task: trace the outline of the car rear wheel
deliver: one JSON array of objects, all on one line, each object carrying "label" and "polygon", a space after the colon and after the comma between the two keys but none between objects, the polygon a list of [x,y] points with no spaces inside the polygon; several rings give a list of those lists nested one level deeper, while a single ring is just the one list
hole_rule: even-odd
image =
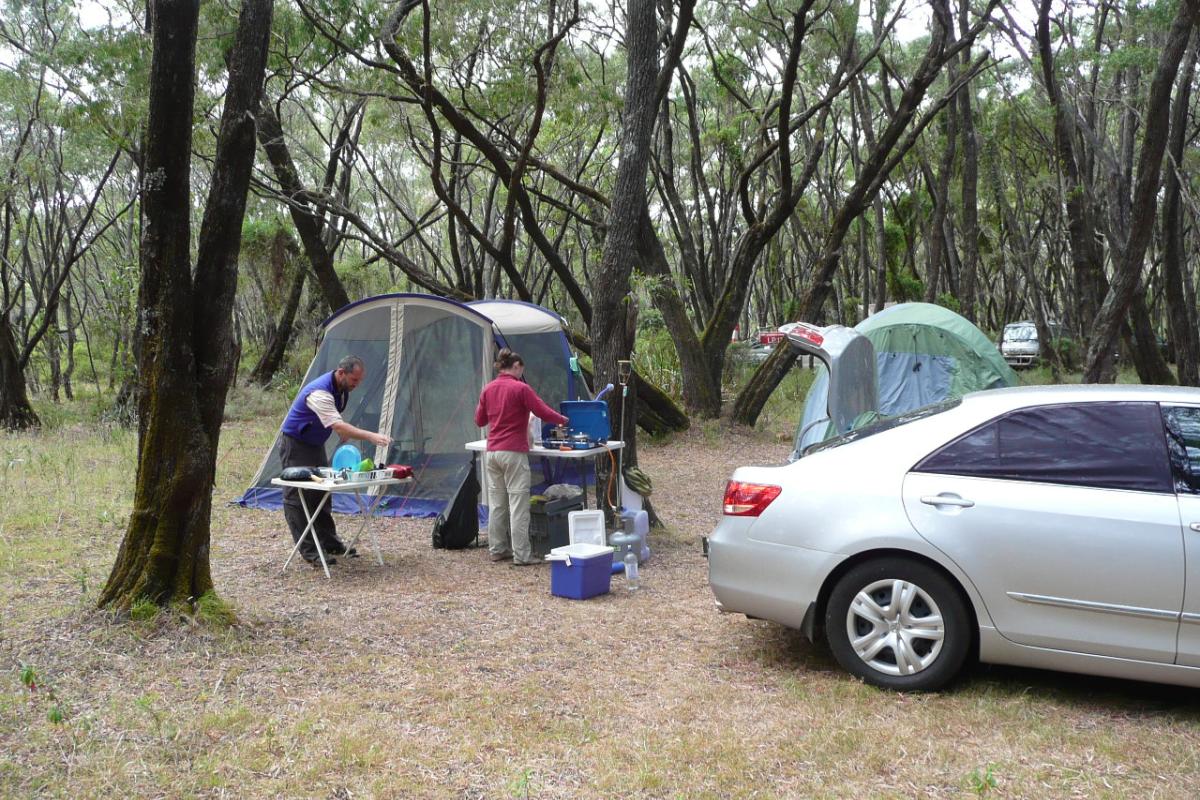
[{"label": "car rear wheel", "polygon": [[971,638],[970,619],[965,603],[953,583],[935,569],[911,559],[883,558],[857,565],[844,575],[833,588],[826,610],[825,631],[831,650],[842,667],[873,685],[900,690],[935,690],[944,686],[959,672],[965,660]]}]

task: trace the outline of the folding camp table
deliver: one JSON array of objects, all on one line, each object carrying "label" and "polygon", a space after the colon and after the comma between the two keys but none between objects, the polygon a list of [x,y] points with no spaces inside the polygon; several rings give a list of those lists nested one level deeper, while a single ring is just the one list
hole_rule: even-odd
[{"label": "folding camp table", "polygon": [[[566,450],[546,448],[539,445],[532,445],[529,451],[529,455],[563,459],[581,459],[592,458],[616,451],[624,447],[624,442],[619,440],[610,440],[605,443],[585,450],[570,449]],[[469,442],[465,445],[467,450],[475,452],[487,452],[486,439]],[[581,481],[583,492],[583,507],[587,509],[587,478],[585,472]],[[597,497],[597,507],[602,507],[600,487],[597,485],[596,493]]]},{"label": "folding camp table", "polygon": [[[310,511],[302,491],[299,496],[307,521],[306,528],[291,552],[281,571],[285,571],[306,537],[311,537],[327,578],[331,578],[323,549],[314,528],[316,516],[329,501],[334,492],[353,492],[358,507],[363,519],[353,538],[346,545],[347,553],[353,547],[370,521],[375,518],[385,495],[382,491],[371,495],[371,490],[377,487],[384,487],[410,482],[411,478],[399,479],[393,478],[359,481],[348,481],[337,483],[329,480],[317,481],[292,481],[275,478],[270,483],[275,486],[322,492],[322,496],[316,507]],[[382,555],[373,529],[368,529],[379,565],[383,565]]]}]

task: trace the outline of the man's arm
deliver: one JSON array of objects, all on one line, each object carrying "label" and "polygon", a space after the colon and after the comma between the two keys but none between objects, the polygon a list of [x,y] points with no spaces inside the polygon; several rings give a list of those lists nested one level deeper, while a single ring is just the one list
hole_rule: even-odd
[{"label": "man's arm", "polygon": [[332,394],[321,390],[310,392],[306,400],[306,404],[318,417],[323,426],[335,432],[343,441],[353,439],[368,441],[378,446],[385,446],[391,443],[392,438],[382,433],[374,433],[356,427],[344,421],[337,409]]},{"label": "man's arm", "polygon": [[343,420],[339,420],[330,427],[343,441],[353,439],[368,441],[377,446],[387,446],[392,442],[392,438],[386,434],[367,431],[351,425]]}]

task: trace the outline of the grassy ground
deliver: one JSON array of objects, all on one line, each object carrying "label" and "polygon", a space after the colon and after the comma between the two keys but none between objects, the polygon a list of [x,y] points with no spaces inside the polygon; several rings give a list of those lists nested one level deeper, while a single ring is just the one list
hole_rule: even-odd
[{"label": "grassy ground", "polygon": [[642,465],[655,479],[657,508],[671,528],[653,535],[642,591],[631,595],[617,578],[611,594],[582,603],[551,597],[547,570],[490,564],[484,550],[436,551],[429,547],[429,521],[382,522],[377,528],[386,565],[366,557],[339,562],[330,581],[308,567],[279,572],[290,544],[280,515],[225,506],[248,482],[274,432],[280,397],[239,398],[223,434],[215,500],[212,561],[218,590],[238,613],[238,625],[222,627],[162,616],[118,624],[93,607],[119,544],[129,507],[134,435],[89,423],[0,439],[0,797],[227,797],[404,798],[1185,797],[1200,790],[1200,703],[1192,690],[1012,669],[977,669],[947,694],[924,696],[883,693],[846,677],[824,649],[779,626],[715,613],[697,540],[715,524],[723,481],[737,464],[778,462],[791,446],[783,413],[768,433],[728,431],[711,424],[666,441],[642,443]]}]

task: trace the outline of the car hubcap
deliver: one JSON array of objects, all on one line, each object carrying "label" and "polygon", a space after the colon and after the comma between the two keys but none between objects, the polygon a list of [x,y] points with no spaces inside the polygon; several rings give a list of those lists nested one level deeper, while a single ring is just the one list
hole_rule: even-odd
[{"label": "car hubcap", "polygon": [[917,585],[904,580],[888,579],[875,582],[861,589],[848,608],[846,623],[849,641],[856,654],[873,669],[889,675],[900,676],[916,674],[932,665],[940,653],[944,639],[945,629],[940,609],[930,596]]}]

